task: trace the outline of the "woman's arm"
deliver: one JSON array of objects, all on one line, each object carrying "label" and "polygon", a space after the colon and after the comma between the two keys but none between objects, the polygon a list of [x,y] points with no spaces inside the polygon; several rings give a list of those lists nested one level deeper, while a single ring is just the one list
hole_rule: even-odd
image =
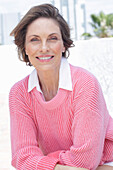
[{"label": "woman's arm", "polygon": [[65,166],[57,164],[54,169],[55,170],[89,170],[84,168],[79,168],[67,166]]},{"label": "woman's arm", "polygon": [[[79,168],[66,166],[61,165],[57,164],[54,169],[55,170],[89,170],[85,168]],[[113,170],[113,166],[104,165],[102,166],[98,166],[96,170]]]},{"label": "woman's arm", "polygon": [[102,166],[97,166],[99,167],[95,170],[113,170],[113,166],[104,165]]},{"label": "woman's arm", "polygon": [[19,84],[20,85],[16,85],[11,89],[9,97],[10,118],[11,122],[11,136],[12,156],[12,164],[16,169],[21,170],[29,170],[33,169],[44,170],[53,170],[58,160],[57,158],[51,158],[47,156],[44,156],[38,145],[38,138],[37,140],[38,135],[37,133],[38,130],[35,124],[32,114],[33,114],[32,109],[32,102],[30,102],[30,98],[29,97],[26,93],[23,86]]},{"label": "woman's arm", "polygon": [[80,86],[75,88],[76,92],[76,95],[74,96],[73,105],[73,109],[74,117],[72,127],[72,134],[73,144],[70,148],[69,150],[65,150],[61,152],[59,156],[60,160],[60,164],[69,166],[74,167],[81,167],[89,169],[96,169],[100,163],[102,158],[103,151],[105,138],[105,135],[108,124],[109,116],[104,99],[101,89],[100,85],[98,84],[97,80],[89,78],[88,81],[82,83],[81,88]]}]

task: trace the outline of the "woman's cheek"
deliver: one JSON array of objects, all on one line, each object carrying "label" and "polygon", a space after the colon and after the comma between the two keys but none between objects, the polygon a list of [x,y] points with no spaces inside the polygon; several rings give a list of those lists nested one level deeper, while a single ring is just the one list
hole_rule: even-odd
[{"label": "woman's cheek", "polygon": [[26,48],[27,54],[28,55],[32,56],[38,49],[37,46],[28,45]]},{"label": "woman's cheek", "polygon": [[53,47],[52,45],[53,50],[57,52],[58,54],[58,52],[62,52],[63,45],[60,43],[55,44]]}]

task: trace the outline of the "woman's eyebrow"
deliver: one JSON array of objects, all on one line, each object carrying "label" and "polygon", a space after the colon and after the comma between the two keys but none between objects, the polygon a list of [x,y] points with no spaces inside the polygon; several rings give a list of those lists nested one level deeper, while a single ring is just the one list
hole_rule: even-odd
[{"label": "woman's eyebrow", "polygon": [[29,35],[29,37],[35,36],[33,37],[40,37],[38,35],[32,34],[34,35]]},{"label": "woman's eyebrow", "polygon": [[60,35],[57,33],[52,33],[48,36],[55,35],[53,34]]},{"label": "woman's eyebrow", "polygon": [[[35,37],[40,38],[40,36],[35,34],[31,35],[28,35],[28,38]],[[60,37],[60,34],[55,32],[50,34],[47,36],[49,37],[53,35],[56,35]]]},{"label": "woman's eyebrow", "polygon": [[58,33],[52,33],[48,35],[48,37],[56,35],[57,36],[60,38],[60,34]]}]

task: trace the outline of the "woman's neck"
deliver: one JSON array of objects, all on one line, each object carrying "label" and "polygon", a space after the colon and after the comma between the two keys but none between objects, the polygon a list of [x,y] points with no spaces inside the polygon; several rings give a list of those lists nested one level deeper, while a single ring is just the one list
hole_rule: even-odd
[{"label": "woman's neck", "polygon": [[38,76],[41,90],[42,90],[45,100],[48,101],[52,99],[57,94],[59,83],[59,69],[57,70],[42,71],[44,72],[40,71],[38,71]]}]

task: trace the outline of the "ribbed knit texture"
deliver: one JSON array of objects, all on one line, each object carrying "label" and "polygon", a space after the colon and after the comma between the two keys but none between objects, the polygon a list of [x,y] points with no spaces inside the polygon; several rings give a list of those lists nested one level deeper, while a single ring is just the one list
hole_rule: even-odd
[{"label": "ribbed knit texture", "polygon": [[47,102],[43,100],[43,98],[40,93],[35,88],[30,92],[28,94],[28,82],[29,76],[15,84],[11,89],[9,97],[9,103],[11,123],[11,133],[12,155],[12,165],[18,170],[53,170],[57,163],[64,165],[76,167],[81,167],[86,168],[90,170],[95,170],[98,165],[102,165],[104,162],[108,162],[113,161],[113,121],[108,112],[106,106],[102,91],[98,82],[94,76],[87,71],[81,68],[72,66],[70,64],[72,80],[73,87],[73,91],[69,91],[60,89],[55,97],[51,100]]}]

